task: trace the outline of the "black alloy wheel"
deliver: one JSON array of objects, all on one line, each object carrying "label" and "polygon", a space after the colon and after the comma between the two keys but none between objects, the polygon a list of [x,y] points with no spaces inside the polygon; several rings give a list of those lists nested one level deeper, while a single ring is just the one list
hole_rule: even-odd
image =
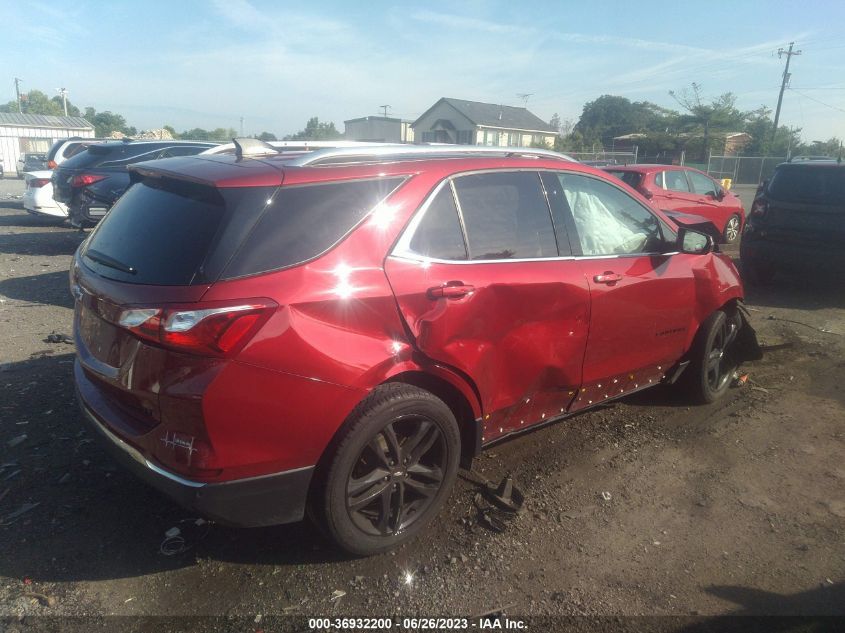
[{"label": "black alloy wheel", "polygon": [[319,528],[340,547],[350,553],[361,556],[371,555],[391,549],[415,536],[433,519],[447,498],[456,479],[460,450],[460,435],[455,415],[443,400],[426,390],[405,383],[387,383],[376,388],[352,412],[335,440],[336,444],[321,462],[315,475],[309,513]]},{"label": "black alloy wheel", "polygon": [[398,534],[420,518],[433,501],[443,482],[447,454],[444,435],[433,421],[424,416],[412,414],[398,418],[389,423],[364,446],[348,478],[346,505],[352,520],[364,533],[384,536]]}]

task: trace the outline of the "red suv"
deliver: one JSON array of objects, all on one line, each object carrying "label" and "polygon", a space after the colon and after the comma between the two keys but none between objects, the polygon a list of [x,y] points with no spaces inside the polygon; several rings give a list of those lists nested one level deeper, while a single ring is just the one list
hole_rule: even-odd
[{"label": "red suv", "polygon": [[666,165],[641,164],[635,165],[606,167],[605,171],[614,175],[639,192],[661,210],[666,211],[698,215],[711,221],[720,232],[723,242],[729,243],[735,242],[739,236],[745,221],[745,212],[739,197],[723,188],[720,184],[703,172],[691,168]]},{"label": "red suv", "polygon": [[76,253],[69,278],[75,299],[76,385],[84,414],[125,464],[162,491],[215,520],[245,527],[301,520],[306,512],[343,548],[358,555],[383,551],[411,537],[433,518],[452,488],[458,465],[502,438],[660,383],[683,378],[701,402],[723,396],[736,363],[743,359],[742,285],[731,260],[715,251],[711,237],[688,227],[677,229],[613,177],[549,151],[427,147],[340,148],[288,155],[243,144],[236,154],[174,158],[133,166],[133,184]]}]

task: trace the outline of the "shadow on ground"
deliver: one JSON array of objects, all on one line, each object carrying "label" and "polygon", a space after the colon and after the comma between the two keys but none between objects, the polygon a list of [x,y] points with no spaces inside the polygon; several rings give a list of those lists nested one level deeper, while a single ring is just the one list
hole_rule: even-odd
[{"label": "shadow on ground", "polygon": [[[0,576],[44,582],[94,580],[139,576],[193,565],[197,556],[221,561],[269,565],[292,565],[343,560],[307,523],[257,529],[233,529],[214,525],[206,532],[185,529],[189,550],[173,557],[159,553],[165,531],[194,516],[116,466],[91,432],[87,432],[76,404],[72,382],[73,354],[63,353],[0,366],[0,410],[6,423],[0,426],[0,446],[4,447],[0,477]],[[7,518],[32,503],[39,504],[17,518]],[[25,439],[17,444],[12,440],[25,434]]]},{"label": "shadow on ground", "polygon": [[73,309],[74,302],[69,290],[68,271],[62,270],[56,272],[52,272],[29,276],[11,278],[0,281],[0,295],[17,301],[53,305]]}]

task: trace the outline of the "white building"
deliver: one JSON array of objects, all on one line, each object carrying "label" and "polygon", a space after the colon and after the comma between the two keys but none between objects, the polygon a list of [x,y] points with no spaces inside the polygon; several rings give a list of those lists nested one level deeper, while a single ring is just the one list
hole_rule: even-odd
[{"label": "white building", "polygon": [[378,116],[368,116],[344,121],[345,129],[344,135],[349,140],[374,142],[411,143],[415,140],[410,121],[390,117]]},{"label": "white building", "polygon": [[95,136],[94,128],[85,118],[14,113],[0,113],[0,158],[5,174],[10,175],[16,173],[18,160],[21,154],[36,153],[47,153],[54,141],[69,137],[91,138]]},{"label": "white building", "polygon": [[551,126],[525,108],[469,101],[451,98],[441,98],[415,121],[412,125],[417,141],[472,145],[525,147],[534,146],[552,147],[557,133]]}]

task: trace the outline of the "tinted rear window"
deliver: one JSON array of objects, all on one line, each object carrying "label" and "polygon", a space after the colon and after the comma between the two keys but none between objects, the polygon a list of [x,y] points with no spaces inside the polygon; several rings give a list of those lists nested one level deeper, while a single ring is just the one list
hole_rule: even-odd
[{"label": "tinted rear window", "polygon": [[809,166],[795,165],[779,167],[775,172],[768,187],[768,193],[775,199],[792,202],[812,202],[822,204],[845,203],[845,168],[837,166]]},{"label": "tinted rear window", "polygon": [[228,279],[275,270],[301,263],[320,255],[338,242],[402,182],[404,178],[385,178],[326,184],[282,187],[261,216],[225,270],[224,277]]},{"label": "tinted rear window", "polygon": [[608,170],[608,173],[618,178],[633,188],[636,188],[642,182],[642,176],[640,173],[629,171],[614,171]]},{"label": "tinted rear window", "polygon": [[213,145],[200,146],[160,143],[113,143],[93,144],[64,162],[60,167],[68,169],[82,169],[98,167],[121,167],[138,162],[177,155],[196,154],[211,147]]},{"label": "tinted rear window", "polygon": [[119,200],[100,224],[89,240],[83,255],[86,264],[103,276],[132,283],[160,285],[188,285],[194,282],[198,271],[208,252],[209,246],[222,221],[226,207],[223,197],[215,188],[189,185],[182,183],[147,182],[134,184]]}]

